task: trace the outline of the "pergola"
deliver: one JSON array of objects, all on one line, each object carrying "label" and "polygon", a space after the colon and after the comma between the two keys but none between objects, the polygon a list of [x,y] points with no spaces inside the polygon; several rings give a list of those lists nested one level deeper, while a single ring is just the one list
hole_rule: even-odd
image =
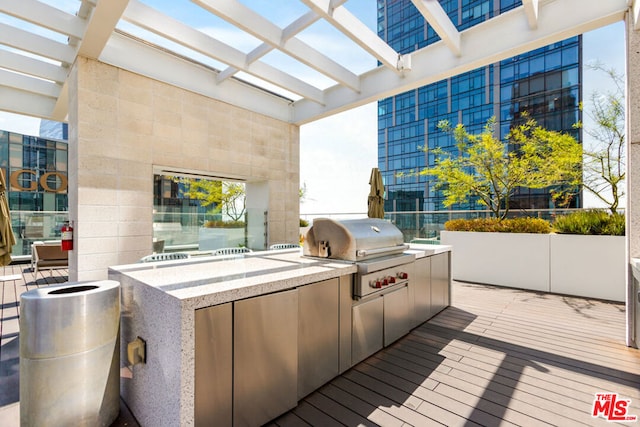
[{"label": "pergola", "polygon": [[[196,8],[192,12],[216,20],[221,19],[258,40],[259,44],[249,52],[215,38],[203,29],[187,25],[177,18],[153,7],[154,1],[124,0],[82,0],[73,14],[52,6],[60,2],[31,0],[0,1],[0,12],[18,19],[16,25],[0,24],[0,81],[1,91],[0,110],[65,122],[68,113],[67,82],[69,67],[81,55],[198,93],[297,124],[302,124],[434,82],[622,20],[629,9],[633,11],[632,23],[637,30],[638,2],[627,0],[524,0],[522,6],[461,32],[457,30],[439,3],[433,0],[413,0],[414,4],[442,40],[410,54],[399,54],[349,10],[347,0],[302,0],[306,11],[282,28],[237,0],[213,0],[173,1],[171,7],[177,16],[182,8]],[[360,73],[347,68],[321,51],[321,40],[314,45],[303,41],[305,31],[320,21],[335,28],[346,45],[370,55],[372,67]],[[274,50],[322,75],[321,86],[290,73],[291,62],[285,60],[280,67],[264,60]],[[273,2],[273,8],[289,8],[291,2]]]},{"label": "pergola", "polygon": [[[637,220],[640,207],[640,175],[633,169],[640,158],[640,84],[635,76],[640,75],[640,0],[522,0],[523,5],[459,32],[437,0],[411,0],[439,36],[440,41],[409,54],[399,54],[353,13],[347,0],[302,0],[293,8],[302,12],[285,25],[275,23],[238,0],[178,0],[156,10],[156,1],[124,0],[93,0],[71,1],[73,11],[69,10],[69,1],[0,0],[0,13],[6,15],[0,24],[0,110],[59,121],[67,121],[75,101],[69,89],[73,66],[81,57],[93,60],[296,126],[415,88],[623,20],[627,23],[627,94],[628,186],[627,227],[628,265],[640,254],[640,224]],[[351,70],[322,50],[323,40],[309,41],[304,32],[315,25],[326,25],[348,45],[370,58],[372,66],[366,70]],[[257,40],[249,51],[216,37],[204,29],[208,19],[222,21]],[[628,345],[637,342],[639,325],[638,291],[629,266],[628,307]],[[201,26],[188,25],[180,20],[181,10],[188,10],[200,17]],[[312,81],[293,73],[291,64],[302,65],[319,77]],[[291,0],[271,4],[276,13],[287,17],[293,6]],[[266,59],[275,54],[284,59],[280,62]]]}]

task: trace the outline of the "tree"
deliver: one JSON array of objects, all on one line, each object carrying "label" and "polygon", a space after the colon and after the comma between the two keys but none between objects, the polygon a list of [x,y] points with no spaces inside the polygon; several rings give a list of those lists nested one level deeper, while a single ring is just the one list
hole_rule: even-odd
[{"label": "tree", "polygon": [[470,134],[461,123],[452,129],[448,122],[444,121],[439,124],[441,130],[452,132],[457,145],[457,155],[438,149],[434,150],[436,157],[435,167],[423,169],[420,174],[434,176],[437,180],[436,189],[442,189],[445,196],[444,205],[449,207],[456,203],[466,202],[471,197],[475,197],[492,212],[497,219],[505,219],[509,211],[510,198],[518,187],[537,188],[553,187],[552,194],[555,200],[567,200],[577,189],[582,178],[582,150],[580,144],[570,135],[541,128],[533,119],[529,119],[524,123],[512,129],[505,143],[494,136],[495,118],[491,118],[480,134]]},{"label": "tree", "polygon": [[186,186],[182,193],[187,197],[201,202],[201,206],[205,207],[212,206],[212,213],[222,213],[228,216],[234,221],[238,221],[243,219],[246,209],[246,194],[244,184],[232,182],[225,182],[213,180],[186,178],[173,178],[178,182],[182,183]]},{"label": "tree", "polygon": [[307,198],[307,186],[305,181],[299,189],[299,197],[300,203],[304,203],[304,202]]},{"label": "tree", "polygon": [[624,76],[612,68],[606,68],[602,63],[587,66],[593,70],[605,73],[613,84],[614,89],[603,93],[599,91],[593,91],[589,98],[591,108],[586,113],[593,122],[593,126],[585,126],[584,131],[593,138],[593,142],[584,150],[584,171],[583,186],[605,204],[612,213],[616,213],[621,197],[625,194],[623,182],[625,178],[625,105]]},{"label": "tree", "polygon": [[246,210],[246,193],[244,184],[229,182],[225,182],[223,186],[224,191],[221,202],[221,208],[222,212],[230,217],[234,221],[243,221]]}]

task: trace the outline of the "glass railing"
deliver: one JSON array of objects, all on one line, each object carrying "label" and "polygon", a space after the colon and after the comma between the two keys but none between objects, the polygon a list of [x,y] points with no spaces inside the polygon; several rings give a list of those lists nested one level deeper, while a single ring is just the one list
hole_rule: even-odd
[{"label": "glass railing", "polygon": [[[469,219],[491,217],[492,213],[488,210],[453,210],[449,211],[422,211],[400,212],[385,212],[385,218],[395,224],[403,233],[405,242],[424,243],[438,243],[440,238],[440,231],[444,230],[444,225],[448,220],[463,218]],[[508,217],[534,217],[546,219],[552,222],[558,216],[585,209],[546,209],[526,210],[520,209],[510,211]],[[341,220],[346,219],[367,218],[367,213],[350,213],[348,214],[302,214],[301,218],[308,221],[311,226],[314,219],[321,217]]]},{"label": "glass railing", "polygon": [[162,246],[164,252],[189,251],[212,251],[216,249],[234,247],[246,247],[256,250],[266,249],[266,245],[268,241],[266,228],[267,220],[267,213],[258,209],[248,209],[240,220],[233,220],[220,214],[159,212],[157,208],[153,215],[153,238],[156,245]]},{"label": "glass railing", "polygon": [[[444,225],[448,220],[459,219],[488,218],[492,216],[491,211],[485,210],[473,210],[463,211],[454,210],[450,211],[426,211],[404,212],[391,212],[385,213],[385,219],[389,220],[397,226],[402,232],[406,242],[425,243],[438,243],[440,238],[440,232],[444,229]],[[570,213],[582,209],[539,209],[535,210],[511,210],[508,217],[533,217],[546,219],[552,222],[556,216]]]},{"label": "glass railing", "polygon": [[12,249],[12,258],[16,260],[24,258],[30,258],[31,254],[31,244],[36,241],[41,241],[60,240],[61,236],[60,229],[68,219],[68,212],[40,211],[36,212],[32,211],[11,211],[11,224],[16,239],[16,243]]},{"label": "glass railing", "polygon": [[[234,222],[217,214],[194,214],[163,212],[153,212],[153,239],[168,252],[191,250],[209,251],[221,248],[245,246],[255,250],[267,249],[268,237],[267,232],[268,214],[264,210],[248,209],[242,221]],[[30,258],[31,254],[31,244],[36,241],[60,240],[60,229],[68,219],[68,212],[36,211],[11,211],[11,222],[16,241],[11,254],[14,259]],[[405,242],[437,243],[446,221],[453,219],[491,217],[490,211],[481,210],[467,211],[435,211],[385,212],[385,218],[395,224],[403,233]],[[510,213],[510,217],[525,216],[544,218],[553,221],[556,216],[566,214],[581,209],[544,209],[540,210],[515,210]],[[300,218],[312,224],[315,218],[329,218],[340,220],[367,218],[367,213],[314,213],[312,214],[300,214]],[[307,228],[301,227],[300,233],[304,236]]]}]

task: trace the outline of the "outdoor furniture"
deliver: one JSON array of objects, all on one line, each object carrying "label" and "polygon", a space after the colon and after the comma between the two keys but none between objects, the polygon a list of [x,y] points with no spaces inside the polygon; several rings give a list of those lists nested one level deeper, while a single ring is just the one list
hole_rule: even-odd
[{"label": "outdoor furniture", "polygon": [[68,252],[62,250],[60,241],[55,241],[53,242],[34,242],[32,245],[32,266],[36,279],[39,270],[49,269],[51,274],[53,269],[68,268]]},{"label": "outdoor furniture", "polygon": [[173,260],[177,260],[186,259],[190,258],[190,254],[186,253],[178,252],[172,253],[159,253],[146,256],[137,261],[142,263],[151,262],[166,261]]},{"label": "outdoor furniture", "polygon": [[60,246],[61,244],[61,240],[49,240],[45,241],[36,241],[32,242],[31,247],[31,270],[35,272],[36,252],[34,248],[34,245],[43,245]]},{"label": "outdoor furniture", "polygon": [[152,244],[153,244],[153,253],[155,254],[164,252],[164,250],[165,240],[158,239],[157,241],[155,238]]},{"label": "outdoor furniture", "polygon": [[252,250],[248,248],[244,247],[234,247],[232,248],[221,248],[214,251],[213,255],[222,255],[241,254],[248,253],[252,252]]},{"label": "outdoor furniture", "polygon": [[274,244],[270,245],[269,250],[287,249],[294,248],[300,248],[300,246],[299,244],[287,243],[282,243],[278,244]]}]

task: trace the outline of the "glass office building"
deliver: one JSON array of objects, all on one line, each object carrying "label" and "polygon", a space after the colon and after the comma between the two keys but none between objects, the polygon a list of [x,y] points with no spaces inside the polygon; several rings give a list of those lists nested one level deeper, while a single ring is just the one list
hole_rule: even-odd
[{"label": "glass office building", "polygon": [[30,246],[33,241],[53,240],[60,239],[60,228],[68,218],[68,146],[67,141],[31,136],[0,130],[0,164],[9,188],[7,193],[12,225],[16,239],[16,244],[13,249],[12,257],[28,256],[31,251]]},{"label": "glass office building", "polygon": [[[579,107],[581,96],[581,37],[575,37],[554,44],[383,100],[378,102],[378,162],[384,178],[387,194],[385,211],[433,211],[449,209],[443,206],[444,194],[434,188],[434,178],[414,173],[434,165],[435,158],[429,151],[437,147],[451,151],[455,150],[455,142],[451,135],[440,130],[437,123],[444,119],[455,125],[462,122],[471,133],[480,132],[491,117],[496,117],[496,135],[504,139],[511,127],[519,124],[525,111],[545,128],[568,132],[580,140],[580,131],[572,128],[581,118]],[[424,47],[440,39],[409,0],[378,0],[378,34],[400,53],[408,53]],[[460,31],[521,5],[520,0],[439,0],[442,7]],[[547,190],[520,189],[513,199],[512,208],[540,209],[553,208],[553,203]],[[450,209],[463,210],[486,209],[474,199],[467,203],[454,206]],[[571,202],[572,207],[582,206],[579,194]]]}]

